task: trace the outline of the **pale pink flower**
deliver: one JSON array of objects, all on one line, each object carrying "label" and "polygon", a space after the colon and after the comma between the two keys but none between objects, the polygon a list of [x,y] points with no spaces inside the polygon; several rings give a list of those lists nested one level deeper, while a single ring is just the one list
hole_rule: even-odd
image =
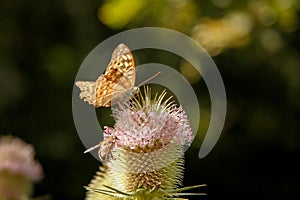
[{"label": "pale pink flower", "polygon": [[20,139],[12,136],[2,136],[0,139],[0,199],[4,198],[8,200],[13,199],[18,199],[22,196],[27,196],[31,195],[32,190],[33,186],[33,182],[39,181],[43,176],[42,166],[34,158],[34,149],[31,145],[26,143]]},{"label": "pale pink flower", "polygon": [[129,149],[144,148],[155,148],[163,146],[170,143],[176,143],[182,145],[180,146],[190,145],[194,137],[191,130],[189,122],[182,106],[176,107],[176,105],[168,102],[168,99],[162,103],[163,99],[166,93],[164,93],[155,100],[150,100],[150,97],[146,96],[141,103],[134,101],[114,109],[114,115],[116,122],[113,128],[105,127],[104,136],[108,137],[112,135],[116,137],[116,145],[131,148]]}]

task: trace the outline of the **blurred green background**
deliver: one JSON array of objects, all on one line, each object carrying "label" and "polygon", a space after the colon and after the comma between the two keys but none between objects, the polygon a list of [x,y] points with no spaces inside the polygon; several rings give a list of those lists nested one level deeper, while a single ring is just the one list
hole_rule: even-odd
[{"label": "blurred green background", "polygon": [[165,52],[151,50],[133,53],[138,63],[149,62],[168,63],[186,76],[194,88],[199,98],[201,109],[201,116],[199,133],[192,146],[187,152],[184,186],[207,183],[209,185],[200,192],[207,192],[208,196],[201,199],[299,199],[300,175],[299,155],[300,145],[299,127],[300,95],[300,53],[299,9],[300,4],[298,0],[209,0],[205,1],[189,0],[107,0],[103,1],[89,0],[85,1],[75,0],[25,0],[21,1],[1,1],[0,8],[0,134],[13,134],[34,145],[37,152],[36,157],[44,167],[45,177],[35,188],[35,196],[50,194],[54,200],[63,199],[83,199],[85,192],[83,186],[88,184],[98,167],[99,162],[90,155],[83,155],[84,148],[76,132],[72,117],[71,98],[75,77],[82,61],[93,48],[107,38],[122,31],[137,27],[154,26],[170,28],[184,33],[192,37],[205,47],[217,65],[222,76],[226,88],[228,103],[227,119],[221,137],[212,152],[203,159],[198,159],[198,152],[209,122],[210,114],[209,98],[205,85],[200,75],[194,72],[192,67],[178,58]]}]

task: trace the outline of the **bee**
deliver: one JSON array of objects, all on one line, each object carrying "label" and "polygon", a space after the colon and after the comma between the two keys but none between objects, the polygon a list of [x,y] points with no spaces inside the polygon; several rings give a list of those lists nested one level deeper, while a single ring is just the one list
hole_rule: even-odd
[{"label": "bee", "polygon": [[114,159],[112,152],[113,148],[115,147],[117,138],[114,136],[109,136],[104,139],[104,140],[99,142],[99,144],[95,145],[95,146],[88,149],[83,153],[87,153],[97,148],[99,148],[98,151],[98,155],[100,160],[104,162],[106,162],[110,159]]},{"label": "bee", "polygon": [[99,146],[98,155],[101,161],[107,161],[111,158],[112,159],[114,159],[112,152],[113,148],[115,147],[116,141],[116,137],[114,136],[109,136],[104,140],[99,143]]}]

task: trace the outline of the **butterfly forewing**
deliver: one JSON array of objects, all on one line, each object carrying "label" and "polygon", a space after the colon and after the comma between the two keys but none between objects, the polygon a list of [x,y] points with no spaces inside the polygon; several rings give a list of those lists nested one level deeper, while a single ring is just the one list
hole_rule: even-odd
[{"label": "butterfly forewing", "polygon": [[[93,104],[96,108],[102,106],[107,107],[111,106],[112,98],[118,98],[124,95],[125,93],[133,88],[135,83],[135,68],[133,56],[129,48],[123,44],[119,44],[113,52],[111,60],[104,74],[100,75],[98,79],[95,82],[93,86],[89,83],[89,89],[85,89],[88,87],[83,87],[84,83],[88,82],[76,82],[76,84],[81,90],[80,97],[91,104]],[[94,88],[92,92],[91,88]]]}]

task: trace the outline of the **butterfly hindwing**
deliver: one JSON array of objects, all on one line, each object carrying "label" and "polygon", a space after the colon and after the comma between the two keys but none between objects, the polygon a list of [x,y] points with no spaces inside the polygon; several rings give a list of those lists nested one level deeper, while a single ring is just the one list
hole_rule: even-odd
[{"label": "butterfly hindwing", "polygon": [[81,91],[80,96],[80,98],[86,101],[90,104],[94,104],[96,102],[95,95],[95,82],[83,81],[78,81],[75,83],[77,87],[79,87]]}]

